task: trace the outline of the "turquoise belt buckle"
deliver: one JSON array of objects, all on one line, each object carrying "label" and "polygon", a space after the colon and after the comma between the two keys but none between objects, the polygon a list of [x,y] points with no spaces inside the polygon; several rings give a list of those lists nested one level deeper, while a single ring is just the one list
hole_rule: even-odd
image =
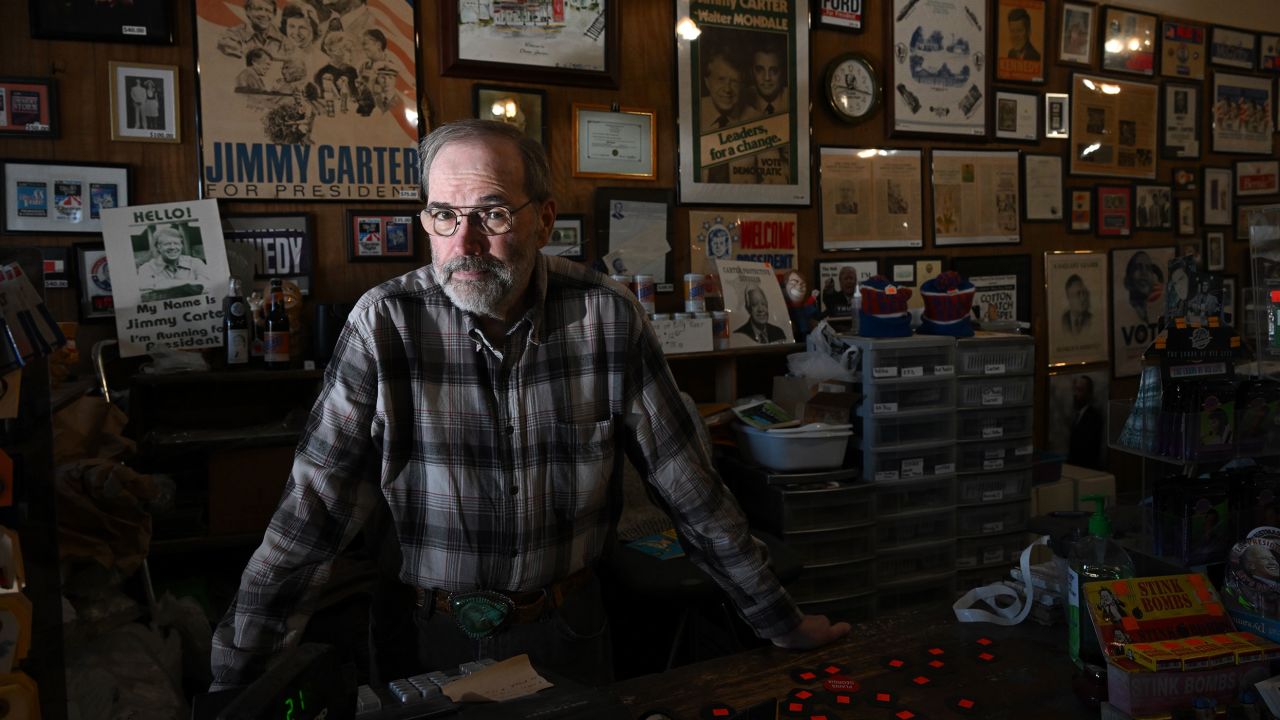
[{"label": "turquoise belt buckle", "polygon": [[472,591],[451,594],[447,600],[458,628],[471,639],[479,639],[487,637],[501,630],[508,620],[514,606],[510,599],[498,593],[487,591]]}]

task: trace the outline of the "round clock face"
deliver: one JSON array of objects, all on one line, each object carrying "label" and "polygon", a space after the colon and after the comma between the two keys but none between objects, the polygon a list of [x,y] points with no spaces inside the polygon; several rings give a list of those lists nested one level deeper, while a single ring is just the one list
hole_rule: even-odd
[{"label": "round clock face", "polygon": [[858,122],[867,118],[878,108],[880,100],[880,86],[874,70],[869,61],[860,55],[850,54],[836,58],[828,68],[826,88],[828,99],[833,109],[839,117],[847,122]]}]

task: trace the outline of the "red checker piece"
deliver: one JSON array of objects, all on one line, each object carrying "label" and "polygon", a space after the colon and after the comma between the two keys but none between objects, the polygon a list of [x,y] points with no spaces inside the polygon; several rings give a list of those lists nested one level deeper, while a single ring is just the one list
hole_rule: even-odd
[{"label": "red checker piece", "polygon": [[935,659],[926,664],[936,670],[940,670],[944,668],[946,664],[940,660]]},{"label": "red checker piece", "polygon": [[851,695],[840,693],[833,693],[832,700],[836,705],[845,706],[851,706],[853,703],[853,699]]},{"label": "red checker piece", "polygon": [[798,683],[810,683],[819,679],[818,673],[812,669],[804,668],[798,668],[791,671],[791,678]]},{"label": "red checker piece", "polygon": [[906,667],[907,663],[905,660],[894,657],[884,658],[884,664],[888,669],[899,670]]},{"label": "red checker piece", "polygon": [[952,710],[959,714],[966,715],[976,712],[978,706],[976,701],[971,698],[965,697],[954,698],[950,705]]},{"label": "red checker piece", "polygon": [[912,720],[918,717],[915,713],[906,709],[904,709],[894,713],[894,717],[900,720]]},{"label": "red checker piece", "polygon": [[932,647],[927,650],[928,653],[933,656],[940,656],[945,654],[945,651],[943,649],[936,647]]},{"label": "red checker piece", "polygon": [[982,637],[975,641],[978,644],[985,647],[991,645],[995,642],[986,637]]},{"label": "red checker piece", "polygon": [[838,676],[843,675],[846,671],[846,667],[833,663],[822,668],[823,673],[829,676]]},{"label": "red checker piece", "polygon": [[715,720],[721,718],[729,718],[735,713],[734,709],[729,705],[722,703],[713,703],[702,708],[700,715],[703,720]]},{"label": "red checker piece", "polygon": [[911,679],[912,683],[918,686],[922,687],[931,683],[931,679],[926,676],[921,675]]},{"label": "red checker piece", "polygon": [[881,691],[872,694],[870,699],[871,703],[878,706],[885,707],[893,705],[896,699],[892,693]]},{"label": "red checker piece", "polygon": [[991,662],[995,660],[996,656],[988,652],[984,652],[977,655],[977,659],[983,662]]},{"label": "red checker piece", "polygon": [[813,698],[815,696],[811,691],[803,689],[795,689],[789,694],[792,700],[807,701]]}]

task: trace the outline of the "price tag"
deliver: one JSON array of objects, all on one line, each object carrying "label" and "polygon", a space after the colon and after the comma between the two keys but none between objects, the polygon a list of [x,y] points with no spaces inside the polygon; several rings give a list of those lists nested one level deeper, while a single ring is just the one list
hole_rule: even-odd
[{"label": "price tag", "polygon": [[954,365],[936,365],[934,369],[934,375],[954,375]]},{"label": "price tag", "polygon": [[874,403],[873,408],[873,414],[879,415],[877,414],[896,413],[898,410],[898,403],[894,402],[890,403]]},{"label": "price tag", "polygon": [[899,471],[879,471],[875,473],[875,481],[880,482],[899,480]]},{"label": "price tag", "polygon": [[923,366],[916,366],[914,367],[906,367],[901,369],[901,376],[905,378],[910,377],[924,377],[924,370]]},{"label": "price tag", "polygon": [[1006,371],[1006,366],[1002,363],[989,363],[984,366],[984,375],[1004,374]]},{"label": "price tag", "polygon": [[873,378],[890,378],[897,377],[899,372],[897,367],[875,367],[872,371]]},{"label": "price tag", "polygon": [[998,490],[984,491],[981,495],[982,502],[988,502],[1003,500],[1004,493],[1002,489]]},{"label": "price tag", "polygon": [[989,459],[1002,458],[1005,454],[1005,450],[1001,448],[996,449],[989,449],[984,451],[984,459]]},{"label": "price tag", "polygon": [[935,475],[943,475],[950,474],[955,472],[955,463],[946,463],[944,464],[939,464],[935,465]]},{"label": "price tag", "polygon": [[999,438],[1003,437],[1003,428],[999,426],[994,427],[984,427],[982,430],[982,435],[983,439]]},{"label": "price tag", "polygon": [[1015,448],[1015,456],[1024,456],[1029,455],[1033,453],[1034,449],[1033,445],[1026,445]]},{"label": "price tag", "polygon": [[924,472],[924,462],[923,458],[916,458],[918,459],[903,460],[901,466],[901,473],[902,477],[907,478],[923,476]]},{"label": "price tag", "polygon": [[1005,552],[1003,547],[992,547],[983,550],[982,559],[982,564],[993,564],[1005,561]]},{"label": "price tag", "polygon": [[983,386],[981,396],[981,404],[984,406],[998,406],[1004,404],[1003,386]]},{"label": "price tag", "polygon": [[1003,469],[1004,465],[1004,459],[995,459],[993,460],[984,460],[983,465],[983,470],[994,470]]},{"label": "price tag", "polygon": [[997,521],[993,522],[984,523],[981,527],[982,534],[989,534],[1001,532],[1004,527],[1003,521]]}]

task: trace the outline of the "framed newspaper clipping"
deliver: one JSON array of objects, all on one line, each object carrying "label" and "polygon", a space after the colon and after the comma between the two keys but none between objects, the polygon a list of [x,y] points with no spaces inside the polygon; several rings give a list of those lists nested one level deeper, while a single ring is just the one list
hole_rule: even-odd
[{"label": "framed newspaper clipping", "polygon": [[416,80],[416,13],[414,0],[366,0],[343,12],[325,4],[290,3],[277,11],[273,2],[228,3],[221,0],[195,0],[200,197],[236,200],[417,201],[419,193],[417,142],[421,131]]},{"label": "framed newspaper clipping", "polygon": [[987,54],[989,43],[989,3],[984,0],[893,0],[888,3],[888,48],[892,51],[886,87],[891,89],[892,100],[887,103],[890,134],[944,135],[981,139],[986,135],[990,64]]},{"label": "framed newspaper clipping", "polygon": [[917,247],[923,247],[922,181],[921,151],[822,147],[819,151],[819,191],[823,250]]},{"label": "framed newspaper clipping", "polygon": [[1078,73],[1072,78],[1071,118],[1070,173],[1074,175],[1100,175],[1141,179],[1154,179],[1156,168],[1159,91],[1157,84],[1102,77]]},{"label": "framed newspaper clipping", "polygon": [[1020,242],[1019,210],[1020,206],[1019,153],[1015,151],[1000,151],[934,150],[932,154],[932,166],[934,241],[936,246],[995,243],[1015,244]]},{"label": "framed newspaper clipping", "polygon": [[779,0],[759,9],[740,7],[734,14],[721,12],[722,3],[709,0],[677,0],[676,17],[694,17],[702,32],[696,39],[676,38],[679,105],[679,191],[681,203],[806,205],[810,204],[809,69],[808,3],[804,0]]}]

